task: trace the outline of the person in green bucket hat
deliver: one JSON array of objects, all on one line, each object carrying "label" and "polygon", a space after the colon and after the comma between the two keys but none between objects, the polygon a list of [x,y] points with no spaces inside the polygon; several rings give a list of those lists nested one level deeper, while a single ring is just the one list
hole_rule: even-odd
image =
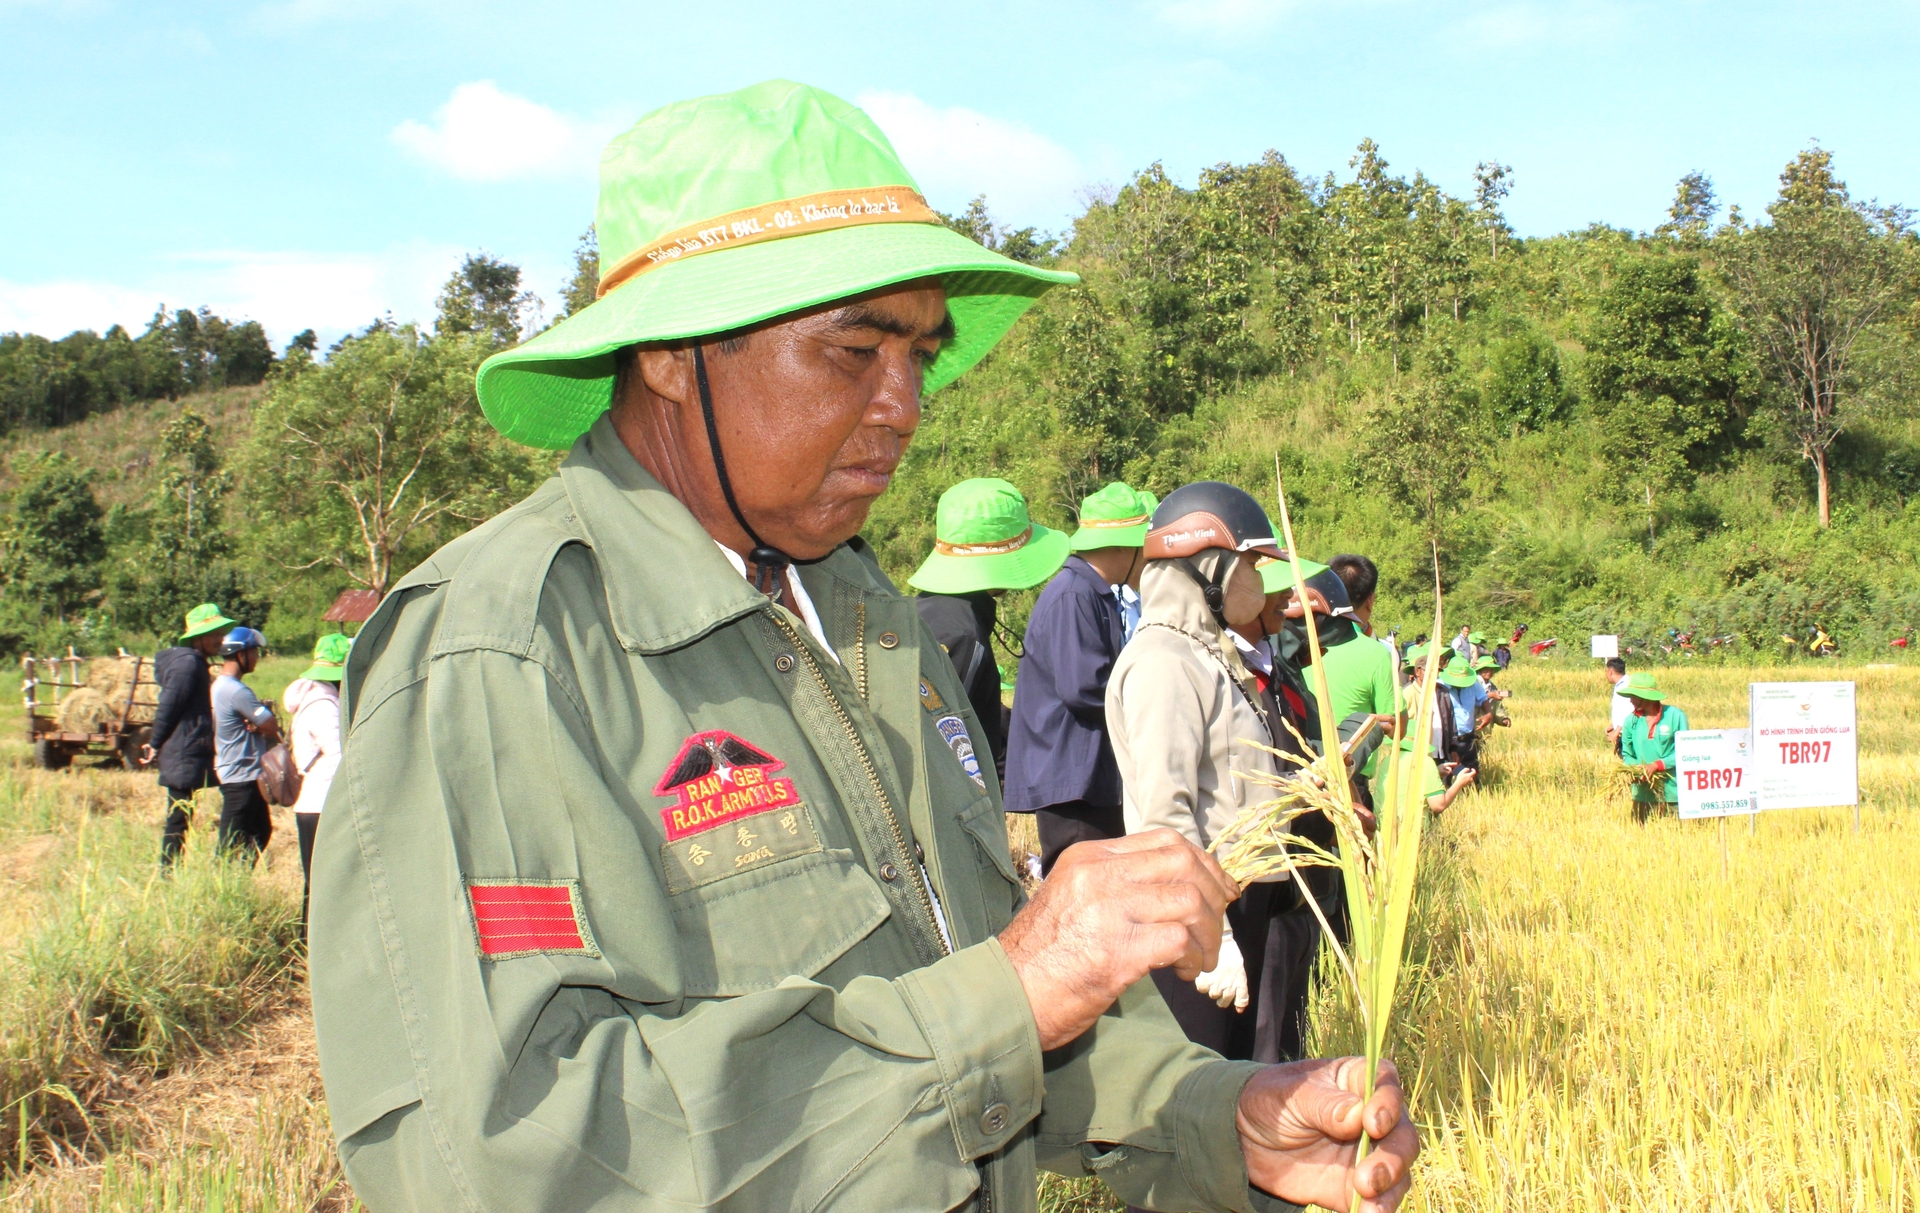
[{"label": "person in green bucket hat", "polygon": [[293,809],[303,871],[302,930],[306,929],[311,887],[312,856],[322,811],[340,761],[342,745],[339,687],[353,640],[340,632],[321,635],[313,648],[311,663],[285,690],[281,699],[289,718],[288,744],[293,767],[301,775]]},{"label": "person in green bucket hat", "polygon": [[1443,700],[1450,709],[1450,727],[1444,744],[1448,747],[1446,758],[1462,768],[1479,769],[1479,733],[1491,716],[1489,691],[1467,658],[1454,656],[1438,672],[1438,681],[1444,689]]},{"label": "person in green bucket hat", "polygon": [[[1144,977],[1155,970],[1195,977],[1215,963],[1229,885],[1204,851],[1164,834],[1070,848],[1031,900],[1010,871],[999,786],[974,753],[981,725],[950,662],[858,534],[917,430],[922,399],[982,357],[1040,293],[1073,275],[1014,263],[945,228],[879,129],[855,105],[804,85],[779,81],[663,106],[614,139],[601,160],[599,301],[480,367],[480,408],[508,438],[568,453],[552,480],[400,578],[362,629],[344,667],[345,747],[313,858],[310,985],[322,1076],[345,1171],[369,1208],[557,1211],[648,1207],[1033,1209],[1038,1161],[1078,1174],[1095,1167],[1126,1200],[1191,1210],[1398,1202],[1419,1144],[1392,1071],[1366,1109],[1350,1106],[1354,1061],[1239,1066],[1187,1045]],[[1363,1124],[1380,1143],[1358,1170],[1326,1159],[1350,1158]]]},{"label": "person in green bucket hat", "polygon": [[1472,668],[1487,691],[1491,725],[1498,727],[1511,727],[1512,721],[1504,702],[1511,696],[1511,692],[1496,686],[1496,680],[1503,671],[1498,660],[1490,655],[1484,655],[1472,661]]},{"label": "person in green bucket hat", "polygon": [[1067,543],[1073,553],[1038,596],[1027,623],[1009,727],[1003,803],[1008,812],[1033,813],[1040,849],[1038,875],[1045,877],[1066,849],[1078,843],[1118,838],[1125,834],[1121,780],[1104,712],[1105,691],[1112,669],[1130,636],[1128,600],[1131,596],[1133,628],[1139,625],[1139,580],[1145,565],[1143,550],[1156,499],[1116,481],[1087,496],[1080,504],[1078,526]]},{"label": "person in green bucket hat", "polygon": [[1678,733],[1691,727],[1685,712],[1666,702],[1667,696],[1652,672],[1640,671],[1626,675],[1616,686],[1616,693],[1631,701],[1634,710],[1621,729],[1621,758],[1626,766],[1638,772],[1630,792],[1635,819],[1644,823],[1659,804],[1678,806],[1675,748]]},{"label": "person in green bucket hat", "polygon": [[[1009,713],[1002,700],[1002,675],[993,650],[999,595],[1040,584],[1058,571],[1068,556],[1068,535],[1032,522],[1023,495],[1012,483],[996,478],[975,478],[954,484],[939,498],[934,549],[908,581],[919,593],[917,604],[920,617],[952,663],[976,717],[998,779],[1005,782]],[[1019,656],[1019,646],[1005,636],[1002,644]]]},{"label": "person in green bucket hat", "polygon": [[214,770],[214,741],[209,660],[218,653],[225,629],[236,625],[215,603],[203,603],[188,611],[178,644],[161,650],[153,659],[153,677],[158,689],[154,717],[149,737],[141,748],[141,766],[158,766],[159,781],[168,809],[163,823],[160,862],[163,869],[170,867],[183,848],[194,809],[194,797],[199,790],[218,786]]}]

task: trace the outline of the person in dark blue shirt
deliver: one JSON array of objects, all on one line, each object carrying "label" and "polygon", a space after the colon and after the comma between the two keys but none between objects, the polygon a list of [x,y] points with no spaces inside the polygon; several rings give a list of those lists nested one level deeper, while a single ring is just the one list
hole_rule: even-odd
[{"label": "person in dark blue shirt", "polygon": [[1043,876],[1067,847],[1082,841],[1124,836],[1121,781],[1107,730],[1105,700],[1108,678],[1125,640],[1119,588],[1137,585],[1144,564],[1142,549],[1155,503],[1152,497],[1116,481],[1083,501],[1067,564],[1045,587],[1029,618],[1011,716],[1004,794],[1006,811],[1036,813]]}]

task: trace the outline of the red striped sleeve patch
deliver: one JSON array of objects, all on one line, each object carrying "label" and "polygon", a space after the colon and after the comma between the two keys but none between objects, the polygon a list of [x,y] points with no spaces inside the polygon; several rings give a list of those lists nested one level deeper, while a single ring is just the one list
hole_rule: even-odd
[{"label": "red striped sleeve patch", "polygon": [[484,959],[495,960],[542,954],[600,956],[585,918],[577,880],[507,880],[475,879],[468,882],[468,896],[480,954]]}]

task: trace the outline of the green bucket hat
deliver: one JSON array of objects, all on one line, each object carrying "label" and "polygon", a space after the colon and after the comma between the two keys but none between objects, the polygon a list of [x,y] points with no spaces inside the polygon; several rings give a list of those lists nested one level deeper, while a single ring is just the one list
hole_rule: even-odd
[{"label": "green bucket hat", "polygon": [[1470,633],[1468,637],[1469,643],[1475,645],[1481,645],[1485,643],[1486,637],[1484,633],[1476,631]]},{"label": "green bucket hat", "polygon": [[1076,552],[1112,547],[1142,548],[1151,525],[1151,517],[1159,502],[1152,494],[1138,491],[1121,482],[1113,482],[1083,500],[1080,507],[1078,527],[1069,540],[1069,549]]},{"label": "green bucket hat", "polygon": [[1652,673],[1643,671],[1629,674],[1614,686],[1615,693],[1632,698],[1665,703],[1666,696]]},{"label": "green bucket hat", "polygon": [[227,618],[216,604],[204,603],[190,610],[184,620],[185,628],[179,639],[183,642],[207,633],[234,626],[237,621]]},{"label": "green bucket hat", "polygon": [[1032,522],[1020,490],[1004,479],[980,478],[957,482],[942,495],[937,506],[935,548],[909,580],[911,586],[930,593],[961,594],[992,590],[1021,590],[1047,580],[1062,567],[1068,554],[1068,535]]},{"label": "green bucket hat", "polygon": [[1475,684],[1478,679],[1473,669],[1465,659],[1456,656],[1440,671],[1438,678],[1441,683],[1451,687],[1464,689]]},{"label": "green bucket hat", "polygon": [[1489,656],[1482,656],[1473,662],[1472,668],[1476,671],[1498,671],[1500,666],[1497,660]]},{"label": "green bucket hat", "polygon": [[[1290,561],[1265,557],[1256,560],[1256,569],[1261,575],[1264,593],[1270,594],[1295,588],[1292,566]],[[1299,561],[1302,576],[1309,580],[1329,567],[1300,556]]]},{"label": "green bucket hat", "polygon": [[1412,669],[1418,663],[1424,660],[1430,650],[1430,646],[1424,645],[1413,645],[1405,650],[1402,657],[1403,668]]},{"label": "green bucket hat", "polygon": [[1018,263],[948,229],[926,202],[883,133],[860,109],[823,91],[776,79],[733,92],[665,105],[610,142],[603,154],[595,224],[601,267],[597,302],[526,342],[489,358],[478,371],[477,394],[486,417],[504,435],[532,447],[567,449],[610,406],[615,351],[628,345],[724,333],[915,279],[942,279],[955,332],[924,373],[923,392],[932,393],[978,361],[1045,290],[1078,277]]},{"label": "green bucket hat", "polygon": [[351,647],[351,638],[339,633],[321,635],[313,650],[313,664],[298,676],[311,680],[338,682],[343,678],[345,663]]}]

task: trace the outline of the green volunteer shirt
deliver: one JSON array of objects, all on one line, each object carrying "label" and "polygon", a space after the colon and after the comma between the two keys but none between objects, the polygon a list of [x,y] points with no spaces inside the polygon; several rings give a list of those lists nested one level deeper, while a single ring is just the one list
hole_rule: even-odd
[{"label": "green volunteer shirt", "polygon": [[1168,1209],[1292,1209],[1250,1188],[1233,1123],[1238,1092],[1257,1066],[1224,1061],[1185,1040],[1149,981],[1138,984],[1078,1042],[1043,1055],[1020,982],[995,937],[1021,905],[991,765],[979,760],[980,728],[946,658],[858,540],[799,571],[836,657],[738,575],[688,512],[637,465],[603,417],[534,496],[440,551],[398,585],[360,634],[347,668],[346,756],[329,798],[314,865],[311,983],[323,1078],[340,1154],[356,1195],[372,1210],[1033,1209],[1037,1168],[1102,1176],[1130,1202]]},{"label": "green volunteer shirt", "polygon": [[1323,660],[1334,719],[1341,722],[1356,713],[1391,715],[1398,710],[1398,683],[1393,657],[1385,645],[1362,632],[1349,640],[1324,651]]},{"label": "green volunteer shirt", "polygon": [[[1674,773],[1676,734],[1690,728],[1686,713],[1668,704],[1657,717],[1629,716],[1621,730],[1621,753],[1624,762],[1631,766],[1645,765],[1657,761],[1665,762],[1665,779],[1660,798],[1670,805],[1678,802],[1677,778]],[[1630,792],[1635,801],[1652,804],[1656,799],[1655,792],[1644,784],[1635,783]]]}]

